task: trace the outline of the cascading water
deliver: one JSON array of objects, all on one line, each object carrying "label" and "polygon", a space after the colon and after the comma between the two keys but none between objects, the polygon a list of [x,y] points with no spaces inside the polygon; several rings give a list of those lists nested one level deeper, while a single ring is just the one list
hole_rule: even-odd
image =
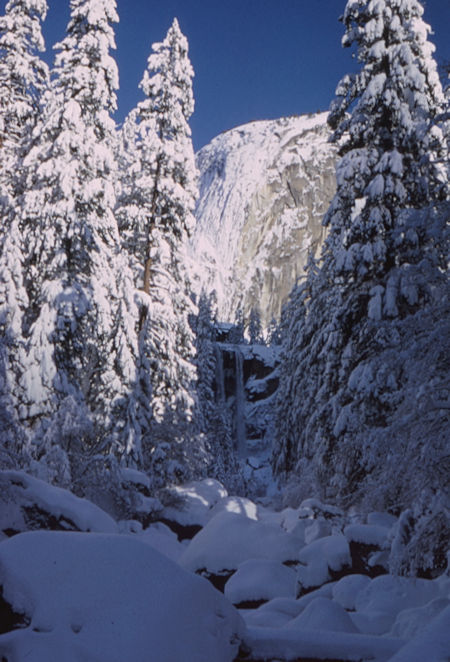
[{"label": "cascading water", "polygon": [[244,358],[240,349],[236,346],[234,349],[235,357],[235,416],[236,444],[237,453],[240,458],[245,457],[246,453],[245,407],[245,401],[244,378],[243,366]]},{"label": "cascading water", "polygon": [[226,399],[225,392],[225,381],[223,363],[223,356],[222,351],[219,345],[215,343],[214,345],[214,349],[216,365],[216,373],[215,377],[216,383],[216,399],[218,403],[225,404]]}]

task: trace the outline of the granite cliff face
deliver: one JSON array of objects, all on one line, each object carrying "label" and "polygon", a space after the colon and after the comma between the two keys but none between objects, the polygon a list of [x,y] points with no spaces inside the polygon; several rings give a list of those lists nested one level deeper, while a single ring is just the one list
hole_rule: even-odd
[{"label": "granite cliff face", "polygon": [[250,123],[220,135],[198,153],[197,164],[200,174],[200,195],[197,207],[197,226],[192,241],[192,254],[199,284],[209,291],[216,289],[220,319],[233,321],[237,309],[241,308],[247,318],[252,307],[259,310],[263,324],[267,325],[273,317],[278,318],[283,303],[297,278],[302,274],[310,249],[317,251],[325,237],[321,221],[335,190],[335,148],[327,141],[330,133],[326,123],[326,113]]}]

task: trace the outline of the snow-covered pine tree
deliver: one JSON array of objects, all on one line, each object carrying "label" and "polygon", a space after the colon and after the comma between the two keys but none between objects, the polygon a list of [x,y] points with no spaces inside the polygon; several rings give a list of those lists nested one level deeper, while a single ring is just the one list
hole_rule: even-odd
[{"label": "snow-covered pine tree", "polygon": [[[146,325],[143,342],[150,367],[152,390],[151,404],[154,417],[152,440],[147,449],[147,455],[156,472],[161,474],[161,482],[181,476],[189,462],[186,456],[186,435],[194,404],[193,392],[195,383],[194,340],[188,319],[195,311],[191,300],[186,258],[187,242],[194,225],[193,210],[197,193],[194,155],[188,122],[194,107],[192,84],[193,71],[188,56],[188,43],[175,18],[164,41],[155,44],[140,86],[146,96],[124,126],[123,134],[133,150],[130,181],[124,183],[118,211],[123,241],[130,252],[135,271],[135,283],[142,292],[140,326]],[[148,321],[146,300],[152,303],[152,319]]]},{"label": "snow-covered pine tree", "polygon": [[71,0],[71,15],[65,39],[58,45],[52,87],[42,120],[34,134],[34,142],[24,161],[27,172],[26,189],[22,198],[21,229],[28,252],[25,260],[26,286],[30,302],[29,313],[24,322],[28,351],[21,363],[17,386],[17,407],[21,420],[29,431],[35,457],[40,458],[60,446],[69,457],[75,489],[80,489],[81,475],[93,466],[93,460],[111,453],[124,462],[139,463],[141,459],[141,432],[147,418],[146,410],[141,407],[137,370],[139,351],[136,327],[138,315],[131,272],[121,252],[117,224],[113,214],[115,165],[113,151],[115,127],[109,113],[115,108],[115,91],[118,83],[116,64],[108,51],[115,46],[112,25],[117,19],[115,0]]},{"label": "snow-covered pine tree", "polygon": [[260,312],[258,308],[253,307],[250,312],[249,317],[247,323],[247,331],[248,337],[250,344],[264,344]]},{"label": "snow-covered pine tree", "polygon": [[343,19],[347,31],[342,41],[345,47],[356,46],[358,61],[362,63],[360,72],[343,78],[339,84],[330,110],[329,123],[335,129],[334,140],[342,139],[340,146],[341,159],[337,171],[337,193],[325,218],[325,224],[330,227],[329,257],[334,263],[334,271],[345,279],[368,280],[398,262],[401,246],[393,244],[393,231],[399,209],[421,207],[431,201],[445,198],[447,185],[444,163],[446,155],[445,139],[434,121],[443,110],[444,96],[433,57],[434,47],[427,39],[431,28],[422,21],[423,8],[418,0],[384,0],[375,2],[364,0],[352,0],[347,3]]},{"label": "snow-covered pine tree", "polygon": [[[398,412],[408,409],[417,416],[413,396],[414,386],[430,394],[434,389],[429,371],[424,372],[418,348],[426,346],[427,325],[442,317],[441,344],[429,346],[427,357],[440,389],[445,379],[440,359],[448,316],[448,281],[446,272],[445,205],[431,206],[446,196],[445,141],[435,121],[442,109],[443,97],[432,55],[433,47],[427,40],[430,28],[422,22],[423,7],[415,0],[349,0],[343,18],[346,28],[344,46],[356,45],[361,72],[341,80],[329,117],[342,155],[337,167],[337,192],[324,221],[330,229],[319,266],[310,261],[306,281],[293,292],[285,326],[278,417],[280,428],[273,461],[279,474],[295,473],[295,488],[315,484],[319,491],[342,498],[365,500],[369,506],[404,508],[411,496],[410,485],[416,490],[434,481],[432,467],[444,455],[441,442],[446,417],[440,417],[440,432],[434,439],[423,437],[408,459],[416,458],[401,477],[395,473],[407,445]],[[427,450],[430,462],[417,461]],[[409,424],[419,431],[419,420]],[[424,382],[419,388],[416,373]]]},{"label": "snow-covered pine tree", "polygon": [[17,373],[16,366],[23,349],[22,324],[23,315],[29,304],[27,293],[23,281],[24,247],[19,226],[17,209],[19,196],[23,189],[22,159],[29,145],[32,131],[41,109],[43,95],[48,85],[49,73],[46,65],[38,54],[45,49],[41,29],[41,20],[45,19],[47,8],[46,0],[10,0],[6,6],[4,16],[0,17],[0,148],[1,152],[0,169],[0,346],[1,379],[0,394],[4,410],[1,415],[3,422],[0,431],[0,443],[3,449],[14,453],[14,462],[18,462],[17,450],[22,446],[23,435],[13,403]]},{"label": "snow-covered pine tree", "polygon": [[47,66],[38,54],[44,50],[44,42],[41,30],[41,21],[45,19],[47,11],[47,0],[9,0],[5,9],[5,15],[0,18],[0,141],[2,156],[0,164],[1,190],[2,200],[7,193],[14,196],[15,187],[19,185],[18,176],[18,166],[31,136],[31,132],[40,112],[42,97],[48,85],[49,74]]}]

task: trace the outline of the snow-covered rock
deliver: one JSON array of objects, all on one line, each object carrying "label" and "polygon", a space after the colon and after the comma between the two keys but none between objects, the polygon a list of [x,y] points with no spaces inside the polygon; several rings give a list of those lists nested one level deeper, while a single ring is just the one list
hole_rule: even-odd
[{"label": "snow-covered rock", "polygon": [[449,658],[450,644],[450,606],[448,606],[435,618],[415,637],[394,656],[392,657],[390,662],[421,662],[424,660],[435,662],[447,662]]},{"label": "snow-covered rock", "polygon": [[340,604],[324,597],[317,597],[294,619],[286,627],[310,630],[327,630],[339,632],[357,633],[358,630],[348,614]]},{"label": "snow-covered rock", "polygon": [[370,582],[370,578],[365,575],[353,574],[352,575],[348,575],[340,579],[333,588],[332,595],[334,600],[347,610],[351,611],[355,610],[356,599],[360,591],[364,589]]},{"label": "snow-covered rock", "polygon": [[46,662],[60,660],[67,662],[122,662],[127,659],[136,662],[148,662],[149,658],[162,662],[212,662],[230,662],[235,658],[244,627],[239,614],[223,596],[212,588],[207,581],[184,571],[177,565],[137,539],[129,536],[38,531],[21,534],[0,544],[0,582],[4,599],[15,611],[26,615],[28,627],[13,630],[0,635],[0,659],[34,662]]},{"label": "snow-covered rock", "polygon": [[253,520],[244,515],[231,512],[224,511],[219,513],[207,523],[205,527],[194,537],[180,559],[180,564],[189,571],[197,572],[205,570],[209,573],[219,574],[225,570],[230,571],[236,570],[241,563],[250,559],[266,559],[281,562],[296,560],[298,553],[297,541],[278,526],[271,524]]},{"label": "snow-covered rock", "polygon": [[[244,636],[244,643],[252,652],[253,660],[288,660],[293,662],[301,659],[322,660],[333,660],[337,659],[350,661],[373,660],[380,662],[385,662],[401,649],[406,641],[395,638],[367,636],[353,633],[319,630],[305,630],[293,628],[249,627]],[[421,659],[430,659],[425,657]]]},{"label": "snow-covered rock", "polygon": [[197,226],[192,239],[193,262],[198,265],[199,288],[217,291],[220,319],[233,321],[235,309],[242,308],[246,317],[252,308],[259,308],[263,324],[267,325],[273,317],[278,317],[282,304],[304,267],[309,250],[320,245],[324,236],[321,221],[335,190],[335,147],[327,142],[330,131],[326,122],[327,113],[248,123],[218,136],[197,154],[197,164],[200,174],[200,194],[196,212]]},{"label": "snow-covered rock", "polygon": [[389,632],[399,613],[406,609],[423,606],[440,596],[439,584],[435,581],[416,578],[412,579],[387,575],[383,575],[374,579],[357,594],[355,601],[355,612],[351,614],[352,619],[360,631],[367,634],[381,634]]},{"label": "snow-covered rock", "polygon": [[8,536],[29,530],[40,529],[45,529],[107,533],[116,533],[118,529],[117,525],[111,516],[90,501],[82,498],[77,497],[67,490],[49,484],[22,471],[0,471],[0,531]]},{"label": "snow-covered rock", "polygon": [[[195,481],[179,486],[175,485],[170,488],[171,495],[175,505],[166,506],[160,515],[161,520],[171,523],[172,528],[176,529],[181,537],[190,537],[206,524],[213,514],[213,510],[214,505],[229,494],[220,482],[214,479],[209,478],[199,481]],[[182,535],[184,529],[187,535]],[[192,531],[192,535],[188,534]]]},{"label": "snow-covered rock", "polygon": [[243,515],[254,520],[258,520],[258,507],[254,502],[247,498],[239,496],[229,496],[218,501],[211,511],[211,515],[214,516],[220,512],[225,511]]},{"label": "snow-covered rock", "polygon": [[445,609],[450,605],[450,599],[440,597],[435,599],[423,606],[404,610],[399,613],[390,632],[390,636],[396,636],[408,639],[415,637],[420,633]]},{"label": "snow-covered rock", "polygon": [[299,591],[302,592],[317,587],[334,578],[334,574],[351,567],[351,559],[349,546],[345,537],[341,534],[336,534],[318,539],[301,549],[298,558],[300,564],[297,569]]},{"label": "snow-covered rock", "polygon": [[264,559],[251,559],[242,563],[235,574],[230,578],[225,587],[225,595],[233,604],[238,605],[245,602],[250,603],[268,601],[277,597],[295,597],[296,577],[295,571],[276,561]]},{"label": "snow-covered rock", "polygon": [[293,598],[275,598],[258,607],[260,608],[249,610],[242,610],[241,613],[247,625],[253,627],[282,627],[293,619],[303,610],[299,603],[300,601]]},{"label": "snow-covered rock", "polygon": [[382,549],[386,548],[390,529],[384,526],[372,524],[352,524],[345,527],[344,534],[349,542],[357,542],[369,546],[373,546]]},{"label": "snow-covered rock", "polygon": [[147,544],[174,561],[178,561],[185,549],[185,547],[178,539],[177,535],[167,526],[160,522],[157,522],[152,524],[143,531],[139,537],[139,540]]}]

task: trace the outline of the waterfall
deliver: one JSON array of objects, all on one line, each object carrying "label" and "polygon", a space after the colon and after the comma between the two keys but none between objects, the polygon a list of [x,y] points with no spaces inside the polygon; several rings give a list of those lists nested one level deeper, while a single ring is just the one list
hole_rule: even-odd
[{"label": "waterfall", "polygon": [[222,351],[218,344],[214,342],[214,349],[216,365],[216,372],[215,376],[216,384],[216,401],[219,403],[224,404],[226,400],[225,393],[225,383],[223,363],[223,356]]},{"label": "waterfall", "polygon": [[239,348],[235,347],[235,405],[236,427],[236,447],[238,456],[245,457],[246,453],[246,441],[245,418],[245,397],[244,384],[243,361],[243,355]]}]

